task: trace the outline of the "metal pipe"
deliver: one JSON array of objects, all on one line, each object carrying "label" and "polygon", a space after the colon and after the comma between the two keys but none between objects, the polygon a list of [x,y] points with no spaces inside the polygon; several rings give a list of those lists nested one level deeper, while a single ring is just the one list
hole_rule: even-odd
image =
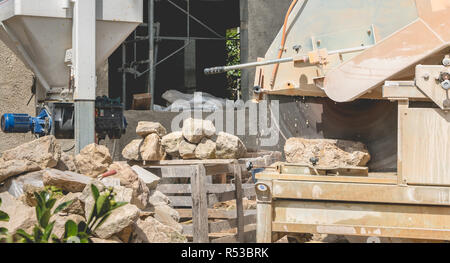
[{"label": "metal pipe", "polygon": [[154,93],[155,89],[154,84],[155,86],[154,76],[155,78],[154,71],[154,66],[155,62],[154,57],[154,46],[155,42],[154,23],[154,0],[149,0],[148,13],[149,21],[148,21],[149,43],[149,88],[148,92],[150,93],[151,99],[150,110],[154,110]]},{"label": "metal pipe", "polygon": [[251,68],[268,65],[291,62],[293,61],[293,57],[289,57],[289,58],[276,59],[259,62],[254,62],[231,66],[225,66],[209,68],[205,69],[204,72],[206,75],[210,75],[223,73],[234,70],[238,70],[247,68]]},{"label": "metal pipe", "polygon": [[[125,111],[126,109],[127,101],[126,90],[127,92],[126,85],[126,72],[127,71],[123,70],[122,75],[122,93],[123,107]],[[122,44],[122,68],[125,69],[126,65],[126,43]]]},{"label": "metal pipe", "polygon": [[[262,66],[277,64],[292,62],[294,61],[294,57],[289,57],[287,58],[276,59],[259,62],[254,62],[237,65],[231,66],[224,66],[208,68],[204,70],[204,74],[209,75],[224,73],[230,71],[235,70],[239,70],[249,68],[253,68],[257,67]],[[340,54],[354,53],[355,52],[363,51],[373,46],[371,45],[369,46],[363,46],[352,48],[337,50],[328,52],[329,55]],[[309,60],[307,56],[302,60],[306,63]]]}]

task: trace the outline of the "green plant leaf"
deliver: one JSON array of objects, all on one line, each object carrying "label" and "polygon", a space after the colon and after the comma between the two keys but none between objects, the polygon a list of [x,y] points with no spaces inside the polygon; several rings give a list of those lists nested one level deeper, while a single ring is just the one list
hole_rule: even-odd
[{"label": "green plant leaf", "polygon": [[2,201],[1,197],[0,200],[0,206],[1,208]]},{"label": "green plant leaf", "polygon": [[1,227],[0,228],[0,235],[7,235],[8,233],[8,229]]},{"label": "green plant leaf", "polygon": [[55,204],[57,200],[52,198],[50,199],[46,202],[46,208],[50,210],[52,209]]},{"label": "green plant leaf", "polygon": [[7,222],[11,219],[10,218],[9,215],[2,211],[0,211],[0,221]]},{"label": "green plant leaf", "polygon": [[39,224],[42,228],[46,228],[48,225],[51,215],[51,211],[49,209],[45,209],[42,214],[41,218],[39,220]]},{"label": "green plant leaf", "polygon": [[47,241],[49,240],[50,236],[52,233],[55,223],[55,221],[48,224],[48,225],[45,229],[43,236],[43,239]]},{"label": "green plant leaf", "polygon": [[41,190],[40,195],[44,203],[45,205],[49,199],[50,199],[51,195],[48,191],[42,191]]},{"label": "green plant leaf", "polygon": [[65,227],[65,231],[64,238],[68,238],[73,236],[77,236],[78,232],[78,227],[76,223],[74,221],[70,220],[66,222]]},{"label": "green plant leaf", "polygon": [[111,207],[111,211],[121,207],[129,203],[126,202],[118,202],[112,206]]},{"label": "green plant leaf", "polygon": [[87,231],[87,223],[85,221],[81,221],[80,223],[79,221],[78,228],[78,232],[81,233]]},{"label": "green plant leaf", "polygon": [[37,202],[37,206],[35,207],[45,207],[45,203],[44,200],[40,194],[36,192],[34,192],[34,195]]},{"label": "green plant leaf", "polygon": [[99,216],[100,217],[106,212],[104,211],[108,211],[107,207],[109,204],[108,196],[106,195],[102,195],[96,200],[97,213]]},{"label": "green plant leaf", "polygon": [[21,237],[25,239],[25,242],[30,243],[34,243],[33,237],[25,232],[24,230],[20,229],[16,231],[16,234]]},{"label": "green plant leaf", "polygon": [[61,204],[54,210],[53,214],[56,214],[63,210],[67,207],[71,205],[74,201],[75,200],[71,200],[66,202],[65,202]]},{"label": "green plant leaf", "polygon": [[95,201],[97,201],[97,200],[99,197],[100,196],[98,188],[93,184],[91,184],[91,190]]},{"label": "green plant leaf", "polygon": [[36,226],[35,226],[33,230],[33,235],[35,242],[40,243],[43,241],[43,238],[42,238],[44,234],[43,233],[42,229],[40,227]]}]

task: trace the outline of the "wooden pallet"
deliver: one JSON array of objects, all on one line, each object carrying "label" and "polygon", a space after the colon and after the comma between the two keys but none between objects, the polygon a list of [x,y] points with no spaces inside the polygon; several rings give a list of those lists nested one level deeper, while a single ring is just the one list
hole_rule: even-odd
[{"label": "wooden pallet", "polygon": [[[234,240],[242,243],[247,242],[250,235],[246,235],[245,227],[256,223],[256,210],[244,211],[243,202],[243,198],[247,197],[251,198],[256,196],[254,185],[242,184],[242,166],[238,160],[175,160],[150,163],[143,167],[162,178],[161,182],[157,189],[169,197],[175,209],[179,209],[181,218],[192,218],[192,224],[185,224],[183,227],[185,236],[191,236],[194,243],[208,243],[212,240],[223,239],[230,241]],[[236,210],[233,212],[228,212],[211,209],[215,203],[236,200]],[[234,184],[212,184],[212,177],[224,174],[232,174]],[[222,233],[233,229],[237,229],[236,234],[228,233]],[[216,221],[211,222],[212,218]]]}]

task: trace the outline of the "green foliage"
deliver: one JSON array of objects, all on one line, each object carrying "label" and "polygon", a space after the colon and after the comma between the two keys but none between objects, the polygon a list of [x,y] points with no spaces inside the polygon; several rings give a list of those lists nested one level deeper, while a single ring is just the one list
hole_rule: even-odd
[{"label": "green foliage", "polygon": [[92,184],[91,187],[92,194],[94,198],[94,205],[93,207],[87,223],[83,221],[77,224],[71,220],[67,221],[65,225],[65,232],[63,238],[59,240],[55,239],[54,238],[54,242],[81,243],[90,243],[90,238],[98,227],[102,225],[110,215],[112,211],[126,204],[126,202],[116,202],[114,199],[115,194],[112,188],[107,189],[106,191],[100,194],[99,190],[96,186]]},{"label": "green foliage", "polygon": [[[227,41],[226,39],[227,59],[227,66],[230,66],[240,64],[241,61],[240,56],[240,43],[239,38],[240,34],[237,27],[233,29],[227,30],[226,35]],[[227,81],[228,85],[227,89],[231,95],[232,99],[236,100],[238,98],[238,94],[240,85],[241,75],[241,70],[236,70],[227,72]]]},{"label": "green foliage", "polygon": [[33,229],[32,235],[27,233],[21,229],[16,232],[16,236],[19,242],[28,243],[48,243],[51,237],[52,239],[56,238],[52,233],[55,223],[54,221],[50,222],[51,217],[56,214],[60,212],[70,205],[72,204],[73,200],[63,203],[53,210],[53,206],[54,207],[57,200],[54,196],[58,194],[48,190],[47,191],[35,192],[34,195],[37,202],[36,209],[35,207],[37,222],[38,222]]},{"label": "green foliage", "polygon": [[[48,243],[51,241],[55,243],[87,243],[91,242],[90,238],[98,227],[102,225],[114,210],[126,204],[125,202],[116,202],[114,199],[115,194],[112,188],[108,189],[101,194],[95,185],[91,185],[91,189],[95,202],[91,214],[87,223],[82,221],[77,225],[74,221],[70,220],[65,223],[65,231],[63,236],[59,238],[52,233],[55,223],[50,221],[52,216],[62,211],[73,203],[73,200],[61,204],[53,210],[57,200],[55,197],[63,194],[59,189],[50,187],[44,191],[33,193],[37,203],[35,210],[38,224],[35,225],[31,234],[27,233],[21,229],[17,231],[15,235],[0,239],[0,243],[2,242],[39,243]],[[0,211],[0,221],[8,221],[10,217],[5,213]],[[7,235],[8,231],[4,228],[0,228],[0,236]],[[0,203],[1,206],[1,198]]]},{"label": "green foliage", "polygon": [[[0,227],[0,243],[5,241],[5,238],[2,236],[7,236],[8,232],[8,230],[6,228],[2,227]],[[8,214],[0,210],[0,221],[7,222],[8,222],[10,218],[9,218]],[[2,201],[1,197],[0,200],[0,206],[1,208]]]}]

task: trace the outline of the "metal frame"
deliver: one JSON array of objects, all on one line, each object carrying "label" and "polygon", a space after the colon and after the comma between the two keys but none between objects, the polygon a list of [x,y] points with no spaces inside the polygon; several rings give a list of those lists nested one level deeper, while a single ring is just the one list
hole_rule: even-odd
[{"label": "metal frame", "polygon": [[[138,36],[134,34],[133,39],[126,41],[122,44],[122,66],[119,70],[123,75],[123,81],[122,85],[124,102],[126,98],[126,73],[134,74],[135,78],[140,77],[150,71],[148,85],[146,91],[151,94],[151,109],[153,109],[154,102],[155,80],[155,70],[157,66],[166,61],[183,50],[194,40],[226,41],[229,40],[240,41],[240,39],[228,39],[224,36],[221,35],[205,23],[191,14],[190,4],[190,0],[186,0],[187,8],[185,9],[181,7],[172,0],[165,0],[176,9],[186,14],[186,25],[187,35],[186,37],[164,36],[159,36],[159,23],[154,21],[155,4],[155,0],[148,0],[149,4],[148,9],[148,23],[140,25],[148,27],[148,36]],[[175,41],[184,41],[185,44],[167,56],[159,60],[157,54],[158,47],[157,42],[162,40]],[[191,19],[199,24],[216,36],[211,38],[205,37],[199,37],[191,36]],[[149,52],[148,59],[146,60],[137,61],[136,54],[136,43],[141,41],[149,41]],[[135,55],[133,61],[127,63],[126,58],[126,49],[128,44],[134,44],[134,49]],[[137,71],[133,66],[139,64],[149,64],[148,68],[142,72]]]}]

